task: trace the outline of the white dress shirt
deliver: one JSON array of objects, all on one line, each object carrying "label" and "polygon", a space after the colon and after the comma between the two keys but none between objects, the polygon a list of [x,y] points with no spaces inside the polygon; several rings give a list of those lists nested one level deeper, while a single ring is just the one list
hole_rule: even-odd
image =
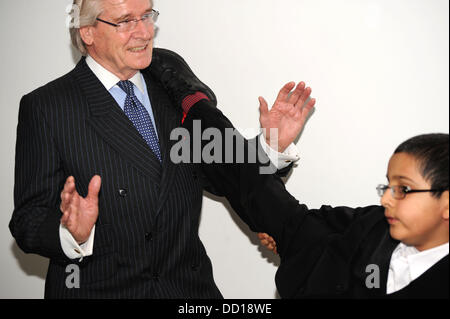
[{"label": "white dress shirt", "polygon": [[392,255],[389,269],[387,285],[387,294],[391,294],[404,288],[424,273],[443,258],[449,254],[449,243],[436,247],[421,252],[414,247],[408,246],[402,243],[400,243],[394,251]]},{"label": "white dress shirt", "polygon": [[[62,249],[67,257],[71,259],[80,259],[80,262],[85,257],[93,254],[93,250],[95,231],[95,224],[87,242],[81,245],[78,244],[66,227],[60,225],[60,237]],[[125,94],[117,85],[120,79],[102,66],[91,57],[87,55],[86,62],[88,66],[108,91],[116,100],[125,99],[121,94]],[[273,165],[278,169],[282,169],[299,160],[299,153],[297,148],[293,143],[288,147],[285,152],[279,153],[271,148],[266,142],[261,133],[260,141],[265,151]],[[145,101],[148,97],[146,86],[142,74],[139,72],[129,80],[138,88],[140,92],[135,92],[139,100],[143,103],[150,115],[153,123],[155,123],[153,114],[150,104]],[[122,108],[124,103],[118,103]]]}]

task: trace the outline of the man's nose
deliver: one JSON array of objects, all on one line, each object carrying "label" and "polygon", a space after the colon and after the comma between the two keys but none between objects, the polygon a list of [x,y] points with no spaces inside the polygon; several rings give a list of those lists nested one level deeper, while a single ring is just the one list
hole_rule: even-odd
[{"label": "man's nose", "polygon": [[133,31],[133,36],[141,38],[145,40],[149,40],[154,37],[155,30],[154,23],[153,23],[149,25],[145,23],[141,20],[139,20],[134,30]]}]

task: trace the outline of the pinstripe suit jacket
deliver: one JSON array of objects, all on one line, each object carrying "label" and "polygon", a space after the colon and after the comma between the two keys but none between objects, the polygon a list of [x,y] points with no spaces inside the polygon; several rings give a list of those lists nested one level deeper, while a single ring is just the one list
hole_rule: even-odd
[{"label": "pinstripe suit jacket", "polygon": [[[10,224],[11,231],[21,249],[28,253],[34,253],[50,258],[45,290],[45,298],[222,298],[214,282],[211,263],[198,236],[199,215],[201,210],[203,189],[196,166],[171,163],[169,156],[171,145],[168,134],[180,124],[181,114],[176,111],[162,87],[144,72],[155,117],[163,159],[161,164],[113,98],[88,67],[83,58],[71,72],[23,97],[20,106],[17,136],[14,197],[15,208]],[[71,175],[75,177],[78,193],[86,197],[89,181],[96,173],[102,177],[102,185],[99,197],[99,215],[96,228],[93,255],[82,260],[69,260],[62,251],[59,238],[60,212],[60,193],[66,178]],[[70,264],[78,264],[80,271],[80,288],[68,289],[65,283],[69,274],[65,268]]]}]

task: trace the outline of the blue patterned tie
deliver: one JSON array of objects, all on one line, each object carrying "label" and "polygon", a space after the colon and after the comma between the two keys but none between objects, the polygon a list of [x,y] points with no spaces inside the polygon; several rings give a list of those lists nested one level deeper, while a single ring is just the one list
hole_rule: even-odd
[{"label": "blue patterned tie", "polygon": [[162,161],[160,149],[159,144],[155,130],[154,126],[148,112],[143,105],[138,99],[135,94],[134,91],[133,83],[127,80],[128,81],[120,81],[118,85],[127,95],[125,101],[124,111],[127,116],[132,122],[138,131],[147,143],[160,162]]}]

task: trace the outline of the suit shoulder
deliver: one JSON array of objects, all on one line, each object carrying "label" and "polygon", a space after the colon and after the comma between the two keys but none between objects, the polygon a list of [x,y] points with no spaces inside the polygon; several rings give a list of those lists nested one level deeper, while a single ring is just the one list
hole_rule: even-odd
[{"label": "suit shoulder", "polygon": [[370,205],[372,206],[361,207],[355,208],[355,214],[358,218],[356,219],[363,223],[371,223],[369,224],[377,223],[379,220],[384,218],[384,207],[377,205]]},{"label": "suit shoulder", "polygon": [[71,71],[56,79],[51,81],[44,85],[24,95],[21,100],[20,105],[20,110],[31,109],[32,107],[35,111],[40,110],[44,112],[57,109],[71,107],[77,105],[69,102],[78,99],[77,96],[80,96],[80,88],[74,75],[74,70]]},{"label": "suit shoulder", "polygon": [[338,206],[322,205],[318,211],[321,212],[326,213],[341,214],[350,215],[353,217],[358,217],[358,218],[366,216],[371,217],[376,217],[384,214],[384,208],[378,205],[374,205],[362,207],[358,207],[354,208],[345,206]]},{"label": "suit shoulder", "polygon": [[377,205],[362,207],[356,209],[355,212],[358,217],[355,219],[355,223],[358,227],[362,227],[367,229],[371,229],[376,228],[381,224],[383,229],[387,224],[385,218],[384,211],[384,207]]},{"label": "suit shoulder", "polygon": [[385,214],[384,213],[384,207],[383,207],[379,205],[370,205],[372,206],[360,207],[356,208],[356,212],[363,215],[371,215],[376,216]]},{"label": "suit shoulder", "polygon": [[73,75],[74,69],[62,76],[43,85],[24,95],[31,98],[36,97],[40,97],[50,95],[54,96],[57,95],[64,95],[68,91],[73,89],[75,82],[75,80]]},{"label": "suit shoulder", "polygon": [[315,214],[316,218],[320,218],[324,222],[334,231],[338,233],[345,233],[349,229],[358,225],[365,225],[362,227],[371,227],[384,218],[384,207],[374,205],[370,206],[353,208],[344,206],[339,206],[335,207],[324,205],[318,210],[312,210]]}]

